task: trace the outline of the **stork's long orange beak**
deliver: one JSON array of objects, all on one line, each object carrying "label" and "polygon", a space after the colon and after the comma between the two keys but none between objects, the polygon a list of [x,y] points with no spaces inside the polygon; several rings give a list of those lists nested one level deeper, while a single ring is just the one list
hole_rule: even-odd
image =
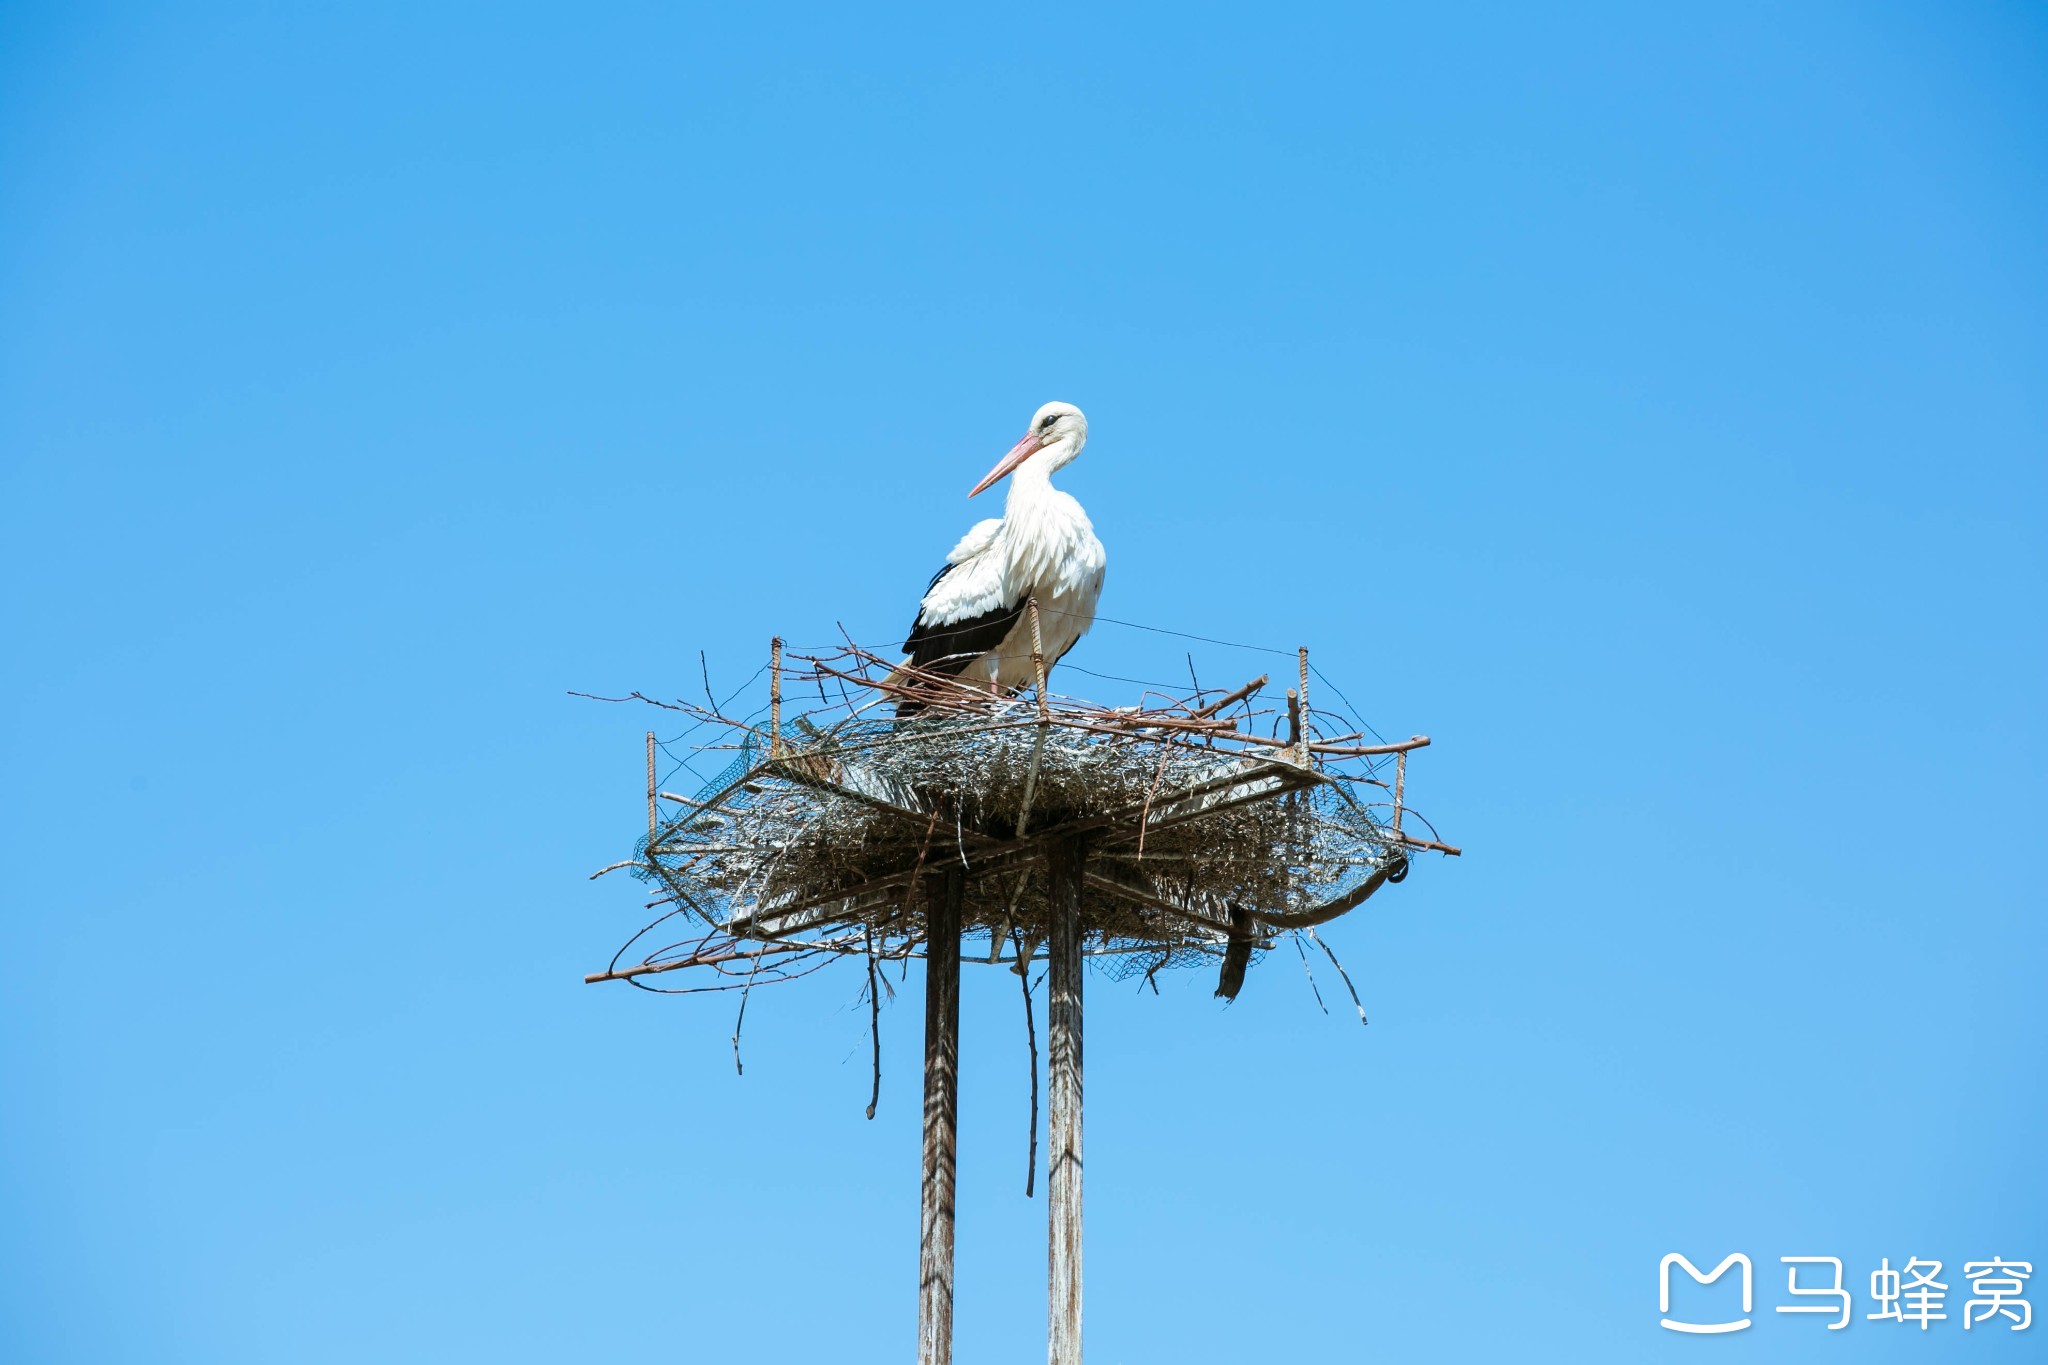
[{"label": "stork's long orange beak", "polygon": [[1028,458],[1042,448],[1042,442],[1037,432],[1026,434],[969,493],[970,500],[1011,473]]}]

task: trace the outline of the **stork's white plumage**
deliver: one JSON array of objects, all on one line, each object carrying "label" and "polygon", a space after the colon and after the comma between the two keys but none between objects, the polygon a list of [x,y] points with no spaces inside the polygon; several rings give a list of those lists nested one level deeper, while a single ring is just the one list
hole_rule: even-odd
[{"label": "stork's white plumage", "polygon": [[924,595],[904,648],[914,666],[980,680],[1000,690],[1017,690],[1034,680],[1027,603],[1034,596],[1039,606],[1042,649],[1049,668],[1091,627],[1106,569],[1106,554],[1087,516],[1075,498],[1052,487],[1049,476],[1079,455],[1087,436],[1086,418],[1072,403],[1051,402],[1038,409],[1027,432],[969,494],[971,498],[1007,476],[1010,480],[1003,518],[980,521],[958,543]]}]

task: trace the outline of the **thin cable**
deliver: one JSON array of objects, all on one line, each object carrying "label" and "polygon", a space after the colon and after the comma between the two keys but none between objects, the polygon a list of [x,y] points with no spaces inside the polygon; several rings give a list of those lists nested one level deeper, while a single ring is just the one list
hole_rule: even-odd
[{"label": "thin cable", "polygon": [[[763,664],[755,673],[736,688],[722,701],[717,703],[717,708],[720,712],[763,675],[767,670],[767,665]],[[678,743],[711,724],[712,720],[706,719],[697,722],[678,734],[666,740],[657,740],[660,745]]]},{"label": "thin cable", "polygon": [[1344,705],[1353,723],[1360,725],[1382,743],[1387,742],[1381,734],[1367,722],[1363,720],[1362,712],[1354,705],[1337,685],[1332,681],[1311,661],[1310,670],[1321,682],[1330,687]]},{"label": "thin cable", "polygon": [[[1292,657],[1296,654],[1295,650],[1278,648],[1230,641],[1098,615],[1093,618],[1097,621],[1228,647]],[[1053,614],[1072,615],[1080,613],[1056,612]]]},{"label": "thin cable", "polygon": [[1060,665],[1062,669],[1084,674],[1095,678],[1126,683],[1153,688],[1163,691],[1170,691],[1178,685],[1149,680],[1108,674],[1084,668],[1071,663],[1064,663]]}]

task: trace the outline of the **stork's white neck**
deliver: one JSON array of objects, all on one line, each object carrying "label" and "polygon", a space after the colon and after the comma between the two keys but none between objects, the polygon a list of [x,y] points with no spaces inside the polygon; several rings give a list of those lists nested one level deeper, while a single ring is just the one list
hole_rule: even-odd
[{"label": "stork's white neck", "polygon": [[1041,500],[1053,490],[1050,479],[1052,473],[1071,461],[1077,453],[1071,439],[1065,439],[1038,451],[1016,468],[1010,476],[1005,501],[1006,511]]}]

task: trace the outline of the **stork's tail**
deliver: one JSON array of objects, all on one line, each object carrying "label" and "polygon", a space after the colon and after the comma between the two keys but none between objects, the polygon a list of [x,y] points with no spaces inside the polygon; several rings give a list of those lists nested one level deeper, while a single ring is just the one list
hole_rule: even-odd
[{"label": "stork's tail", "polygon": [[934,685],[934,674],[957,680],[975,656],[967,653],[943,656],[920,662],[914,658],[905,660],[894,668],[886,679],[886,685],[898,695],[896,714],[899,719],[911,717],[927,709],[929,703],[915,694],[922,693],[929,695],[943,691],[944,685]]},{"label": "stork's tail", "polygon": [[900,720],[915,716],[925,709],[927,704],[913,695],[905,695],[926,689],[928,684],[910,671],[908,661],[892,670],[885,683],[898,697],[895,707],[896,717]]}]

